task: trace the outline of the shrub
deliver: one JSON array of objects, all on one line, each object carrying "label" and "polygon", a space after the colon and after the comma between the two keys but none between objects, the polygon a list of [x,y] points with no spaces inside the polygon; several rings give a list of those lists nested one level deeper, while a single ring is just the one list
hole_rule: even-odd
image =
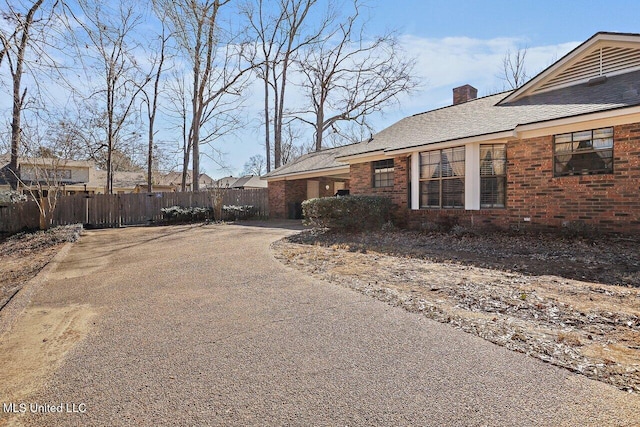
[{"label": "shrub", "polygon": [[190,207],[172,206],[170,207],[161,209],[164,221],[171,223],[192,222],[198,222],[208,220],[213,218],[213,208]]},{"label": "shrub", "polygon": [[4,191],[0,192],[0,206],[26,201],[29,198],[25,195],[16,191],[11,190],[9,191]]},{"label": "shrub", "polygon": [[250,205],[243,205],[239,206],[235,205],[224,205],[222,209],[224,215],[224,219],[240,220],[247,219],[251,218],[257,214],[257,210],[254,206]]},{"label": "shrub", "polygon": [[304,220],[305,224],[315,227],[322,227],[347,231],[354,231],[379,229],[390,219],[391,203],[389,198],[377,196],[364,196],[357,195],[344,197],[329,197],[306,200],[302,204]]}]

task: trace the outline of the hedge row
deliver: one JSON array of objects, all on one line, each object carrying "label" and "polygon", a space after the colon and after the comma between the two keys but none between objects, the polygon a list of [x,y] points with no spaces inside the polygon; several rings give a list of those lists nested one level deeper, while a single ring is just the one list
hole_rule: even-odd
[{"label": "hedge row", "polygon": [[391,200],[387,197],[354,195],[345,197],[332,197],[318,198],[307,200],[302,203],[303,214],[306,225],[348,231],[354,231],[380,229],[390,219],[391,207]]}]

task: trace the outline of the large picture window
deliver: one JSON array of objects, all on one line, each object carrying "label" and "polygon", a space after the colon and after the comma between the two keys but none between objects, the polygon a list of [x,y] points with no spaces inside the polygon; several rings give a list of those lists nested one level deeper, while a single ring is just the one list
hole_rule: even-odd
[{"label": "large picture window", "polygon": [[506,195],[506,144],[494,144],[490,145],[480,145],[480,184],[481,188],[480,199],[481,208],[500,208],[505,207]]},{"label": "large picture window", "polygon": [[456,147],[448,149],[437,150],[420,153],[420,208],[464,208],[465,147]]},{"label": "large picture window", "polygon": [[395,160],[391,159],[384,160],[373,162],[373,186],[377,188],[378,187],[392,187],[394,184],[394,161]]},{"label": "large picture window", "polygon": [[555,135],[554,140],[554,176],[583,175],[613,173],[613,128],[610,127],[593,130],[591,130]]}]

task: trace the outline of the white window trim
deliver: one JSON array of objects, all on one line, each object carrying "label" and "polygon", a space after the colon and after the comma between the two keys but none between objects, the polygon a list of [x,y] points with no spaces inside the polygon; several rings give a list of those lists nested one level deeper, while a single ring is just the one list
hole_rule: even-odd
[{"label": "white window trim", "polygon": [[[480,210],[480,142],[470,143],[465,145],[465,210]],[[411,154],[411,210],[420,210],[419,202],[420,200],[420,152],[415,152]]]},{"label": "white window trim", "polygon": [[467,144],[465,147],[465,174],[467,179],[465,179],[465,210],[480,210],[481,189],[480,180],[480,142]]}]

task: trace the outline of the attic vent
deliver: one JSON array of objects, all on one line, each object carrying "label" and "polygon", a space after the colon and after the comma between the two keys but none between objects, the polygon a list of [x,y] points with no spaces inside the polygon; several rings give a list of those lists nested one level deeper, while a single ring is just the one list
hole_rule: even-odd
[{"label": "attic vent", "polygon": [[640,69],[640,49],[617,47],[608,46],[596,49],[576,63],[546,82],[538,88],[535,92],[541,92],[585,82],[601,76],[611,76],[636,69]]}]

